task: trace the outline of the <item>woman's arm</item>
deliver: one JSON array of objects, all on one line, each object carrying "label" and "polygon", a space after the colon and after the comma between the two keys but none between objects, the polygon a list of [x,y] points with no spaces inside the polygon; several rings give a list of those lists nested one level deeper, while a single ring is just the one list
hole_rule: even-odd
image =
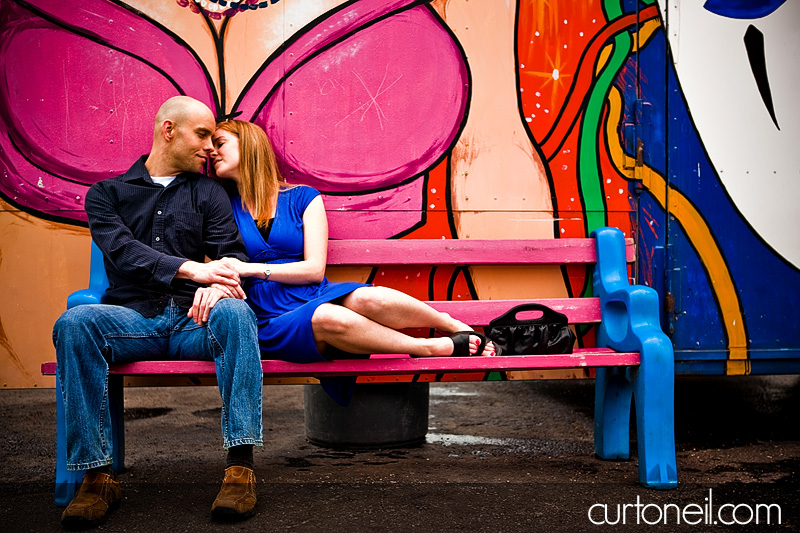
[{"label": "woman's arm", "polygon": [[223,259],[236,269],[242,277],[254,277],[260,279],[265,279],[265,270],[270,269],[269,280],[287,284],[300,285],[321,282],[324,276],[327,258],[328,228],[327,217],[321,195],[317,196],[309,204],[303,214],[304,250],[304,260],[296,262],[280,264],[246,263],[233,259]]}]

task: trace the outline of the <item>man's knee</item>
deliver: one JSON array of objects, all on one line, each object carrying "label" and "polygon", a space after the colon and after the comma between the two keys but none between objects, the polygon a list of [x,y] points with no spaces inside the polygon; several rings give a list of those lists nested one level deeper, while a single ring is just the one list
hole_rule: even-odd
[{"label": "man's knee", "polygon": [[67,310],[58,318],[54,325],[52,334],[54,343],[58,341],[59,336],[64,334],[67,331],[73,331],[85,330],[87,326],[93,324],[97,317],[97,313],[96,306],[92,305],[80,305]]},{"label": "man's knee", "polygon": [[243,300],[231,298],[224,298],[217,302],[209,314],[209,323],[238,323],[242,326],[256,326],[256,318],[254,313],[247,303]]}]

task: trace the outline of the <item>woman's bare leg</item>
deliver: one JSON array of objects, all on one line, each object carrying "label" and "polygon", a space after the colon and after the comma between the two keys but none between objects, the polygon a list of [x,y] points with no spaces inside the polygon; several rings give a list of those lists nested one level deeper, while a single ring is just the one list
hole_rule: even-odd
[{"label": "woman's bare leg", "polygon": [[389,328],[397,330],[408,328],[432,328],[445,333],[473,330],[469,326],[453,318],[449,314],[437,311],[425,303],[397,290],[385,287],[362,287],[347,295],[342,301],[342,305],[357,313]]},{"label": "woman's bare leg", "polygon": [[[444,356],[451,355],[454,349],[454,343],[449,337],[433,338],[415,338],[378,323],[344,306],[326,303],[319,306],[312,317],[312,328],[318,348],[322,351],[329,345],[350,353],[405,353],[416,356]],[[470,339],[470,354],[476,353],[481,339],[473,335]],[[486,355],[494,354],[492,349]]]}]

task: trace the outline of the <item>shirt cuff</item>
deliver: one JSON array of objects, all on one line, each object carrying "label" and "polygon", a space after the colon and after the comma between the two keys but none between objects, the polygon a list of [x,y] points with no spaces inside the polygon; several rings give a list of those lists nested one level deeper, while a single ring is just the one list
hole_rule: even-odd
[{"label": "shirt cuff", "polygon": [[181,265],[189,260],[187,259],[173,256],[165,255],[157,260],[154,276],[154,280],[167,286],[170,286]]}]

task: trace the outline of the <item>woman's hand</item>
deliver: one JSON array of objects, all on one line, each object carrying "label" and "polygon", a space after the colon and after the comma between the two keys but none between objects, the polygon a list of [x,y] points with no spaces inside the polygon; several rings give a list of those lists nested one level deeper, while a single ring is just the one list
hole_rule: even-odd
[{"label": "woman's hand", "polygon": [[247,273],[252,271],[252,265],[244,262],[238,259],[231,257],[226,257],[219,260],[223,263],[234,269],[240,276],[245,277],[251,277],[253,273]]}]

